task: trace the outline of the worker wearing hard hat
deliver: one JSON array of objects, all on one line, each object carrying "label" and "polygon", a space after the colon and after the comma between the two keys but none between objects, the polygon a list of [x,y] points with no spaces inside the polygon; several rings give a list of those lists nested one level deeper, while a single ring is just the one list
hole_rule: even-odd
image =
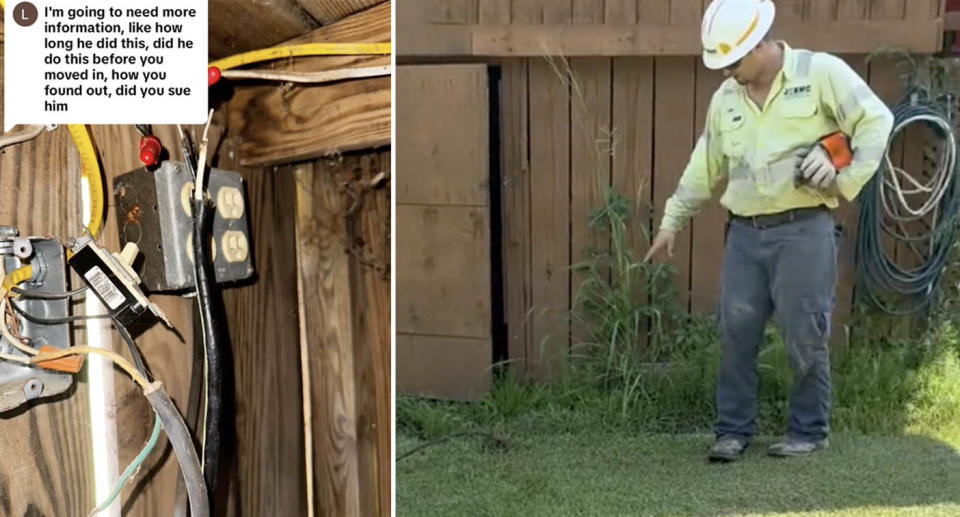
[{"label": "worker wearing hard hat", "polygon": [[659,230],[646,259],[665,249],[672,256],[675,237],[724,181],[727,185],[720,202],[730,213],[721,278],[719,317],[722,357],[716,388],[716,440],[708,456],[711,461],[733,461],[745,450],[755,431],[758,382],[756,363],[767,320],[773,315],[785,343],[794,374],[786,436],[767,450],[769,455],[781,457],[802,456],[827,447],[831,393],[828,342],[836,279],[836,242],[830,210],[837,207],[840,196],[851,202],[873,175],[883,157],[893,122],[892,113],[849,66],[833,55],[794,48],[768,37],[776,11],[771,0],[712,0],[702,21],[703,61],[709,69],[722,70],[728,78],[712,96],[703,131],[673,196],[667,200]]}]

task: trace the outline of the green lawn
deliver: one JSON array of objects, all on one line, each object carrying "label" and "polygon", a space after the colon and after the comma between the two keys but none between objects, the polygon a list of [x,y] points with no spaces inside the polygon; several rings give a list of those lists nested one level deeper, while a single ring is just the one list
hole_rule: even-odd
[{"label": "green lawn", "polygon": [[[705,454],[712,440],[709,435],[630,435],[626,433],[582,434],[510,437],[504,449],[491,447],[478,437],[460,437],[426,448],[396,464],[397,516],[459,516],[654,515],[695,517],[721,515],[754,516],[960,516],[960,441],[952,437],[947,442],[919,436],[883,437],[834,434],[830,449],[813,457],[784,460],[765,457],[765,449],[776,437],[757,438],[741,461],[727,465],[706,463]],[[401,433],[397,443],[398,455],[424,442]]]}]

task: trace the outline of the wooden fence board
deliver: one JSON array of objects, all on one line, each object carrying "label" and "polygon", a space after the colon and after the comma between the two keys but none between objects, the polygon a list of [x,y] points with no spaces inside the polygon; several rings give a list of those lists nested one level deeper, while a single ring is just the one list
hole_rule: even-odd
[{"label": "wooden fence board", "polygon": [[511,23],[511,0],[480,0],[479,7],[479,19],[480,23],[489,24],[507,24]]},{"label": "wooden fence board", "polygon": [[[459,337],[398,334],[396,340],[397,372],[409,372],[397,376],[397,390],[401,392],[464,400],[477,400],[489,391],[492,384],[490,368],[476,368],[480,364],[489,364],[492,353],[492,346],[489,338],[484,339]],[[425,370],[426,358],[430,362],[443,367]]]},{"label": "wooden fence board", "polygon": [[809,15],[809,0],[775,0],[776,12],[776,18],[777,22],[782,22],[788,20],[791,22],[798,22],[806,19]]},{"label": "wooden fence board", "polygon": [[[610,184],[610,146],[609,142],[611,109],[610,58],[573,58],[570,63],[573,77],[571,92],[571,167],[570,171],[571,223],[571,262],[578,263],[587,259],[586,250],[591,249],[604,254],[609,248],[609,236],[590,228],[591,213],[602,205],[604,195]],[[587,275],[578,273],[571,273],[571,305]],[[588,336],[583,332],[574,332],[574,343],[581,342]]]},{"label": "wooden fence board", "polygon": [[701,0],[670,0],[670,25],[685,25],[683,26],[695,25],[699,27],[701,19]]},{"label": "wooden fence board", "polygon": [[638,258],[646,252],[651,221],[653,170],[653,155],[652,148],[653,136],[654,58],[636,57],[626,57],[613,59],[614,74],[613,95],[613,123],[614,143],[612,176],[614,185],[629,201],[633,214],[627,239],[627,244]]},{"label": "wooden fence board", "polygon": [[606,0],[604,8],[605,8],[604,19],[606,24],[613,24],[626,23],[624,24],[636,23],[638,19],[637,0]]},{"label": "wooden fence board", "polygon": [[531,92],[529,109],[530,117],[530,185],[536,185],[536,196],[532,196],[531,209],[531,241],[532,325],[531,350],[526,357],[541,358],[533,372],[534,376],[541,377],[547,375],[554,360],[565,356],[569,345],[567,315],[569,304],[569,264],[570,185],[569,181],[570,155],[569,128],[570,118],[568,89],[544,60],[531,60],[529,70],[529,87]]},{"label": "wooden fence board", "polygon": [[524,375],[528,366],[526,361],[530,336],[529,310],[531,301],[530,260],[530,208],[531,198],[528,147],[528,92],[527,79],[528,59],[508,59],[502,64],[500,137],[502,188],[503,267],[504,275],[505,318],[508,336],[508,357],[521,360],[511,366]]},{"label": "wooden fence board", "polygon": [[642,23],[657,24],[666,24],[670,23],[670,17],[671,9],[670,2],[662,0],[637,0],[637,10],[638,22]]},{"label": "wooden fence board", "polygon": [[604,23],[605,17],[605,0],[572,0],[572,19],[574,24],[600,24]]},{"label": "wooden fence board", "polygon": [[[658,230],[666,200],[673,194],[689,158],[694,135],[694,104],[695,95],[694,72],[697,58],[687,57],[665,57],[656,59],[655,68],[654,130],[654,163],[655,177],[653,182],[655,223]],[[689,305],[691,237],[691,232],[686,230],[677,235],[674,257],[667,262],[677,270],[674,285],[678,301],[683,308]]]},{"label": "wooden fence board", "polygon": [[[646,57],[613,58],[613,104],[612,133],[613,137],[612,184],[628,201],[632,214],[625,239],[625,246],[632,251],[634,260],[639,260],[646,251],[649,243],[648,235],[653,225],[652,214],[653,155],[652,151],[653,131],[654,59]],[[648,322],[646,318],[641,321],[640,338],[637,347],[642,350],[646,345]],[[639,295],[644,298],[648,293],[641,291]]]},{"label": "wooden fence board", "polygon": [[905,19],[910,20],[918,20],[935,18],[939,17],[943,17],[945,12],[946,0],[910,0],[907,2],[904,0],[907,5],[905,12]]},{"label": "wooden fence board", "polygon": [[[391,342],[390,329],[391,311],[390,242],[391,216],[390,185],[389,180],[377,187],[362,194],[362,200],[353,215],[347,215],[347,234],[351,247],[360,248],[351,254],[355,266],[350,270],[353,296],[354,354],[354,375],[356,380],[358,469],[361,492],[361,515],[386,516],[391,514],[391,433],[390,400],[392,396],[391,379]],[[368,185],[381,174],[391,177],[391,152],[378,151],[350,157],[340,170],[353,174],[360,185]]]},{"label": "wooden fence board", "polygon": [[906,0],[874,0],[870,3],[869,10],[869,17],[872,19],[885,20],[904,20]]},{"label": "wooden fence board", "polygon": [[486,207],[434,206],[400,204],[397,208],[397,331],[403,333],[483,338],[489,337],[491,320],[489,277],[489,216]]},{"label": "wooden fence board", "polygon": [[[397,167],[412,173],[400,177],[397,187],[397,203],[484,206],[488,204],[489,188],[487,182],[488,176],[489,148],[471,144],[488,140],[488,88],[486,68],[475,65],[445,65],[441,66],[400,66],[396,72],[398,83],[403,87],[398,92],[396,111],[398,120],[406,121],[407,130],[397,132]],[[437,145],[437,137],[442,134],[445,145]],[[458,80],[451,82],[450,73],[457,73]]]},{"label": "wooden fence board", "polygon": [[808,11],[808,20],[821,22],[837,20],[837,6],[838,0],[810,0],[810,5]]},{"label": "wooden fence board", "polygon": [[[727,215],[718,200],[726,183],[722,183],[714,193],[713,199],[704,207],[702,213],[695,217],[691,226],[692,245],[691,260],[691,307],[694,312],[709,313],[715,312],[720,284],[720,276],[725,238],[724,233]],[[704,128],[707,111],[712,96],[724,79],[722,73],[706,69],[701,60],[697,59],[696,74],[696,89],[694,128],[694,137],[699,138]]]},{"label": "wooden fence board", "polygon": [[361,497],[359,485],[356,419],[355,378],[344,373],[354,371],[352,310],[353,306],[350,279],[351,262],[344,245],[346,232],[341,214],[345,208],[338,191],[335,178],[316,169],[310,162],[293,167],[297,187],[296,202],[297,268],[299,277],[300,310],[302,315],[300,338],[308,349],[312,411],[311,429],[316,456],[323,459],[315,463],[314,484],[318,514],[323,515],[360,515]]},{"label": "wooden fence board", "polygon": [[544,24],[541,2],[537,0],[512,0],[512,23],[535,24]]},{"label": "wooden fence board", "polygon": [[296,218],[296,205],[289,200],[295,195],[294,172],[288,167],[276,172],[227,167],[240,173],[246,181],[254,260],[260,278],[255,284],[224,290],[225,311],[231,324],[229,330],[234,368],[236,418],[234,424],[236,436],[236,488],[233,502],[239,515],[292,513],[305,514],[307,510],[305,444],[299,347],[298,302],[291,294],[297,291],[296,229],[289,223]]},{"label": "wooden fence board", "polygon": [[870,5],[870,0],[838,0],[836,20],[860,20],[867,18]]}]

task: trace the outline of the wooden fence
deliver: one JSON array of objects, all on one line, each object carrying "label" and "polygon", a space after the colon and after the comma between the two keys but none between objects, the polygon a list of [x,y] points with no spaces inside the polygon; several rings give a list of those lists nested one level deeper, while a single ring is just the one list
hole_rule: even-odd
[{"label": "wooden fence", "polygon": [[[397,6],[397,54],[402,63],[482,62],[500,67],[499,126],[503,315],[506,325],[506,357],[522,372],[534,378],[549,375],[550,358],[566,358],[571,345],[568,311],[582,279],[569,270],[588,245],[603,246],[588,231],[589,216],[608,187],[615,187],[629,199],[637,214],[628,241],[637,254],[646,250],[647,236],[659,223],[664,203],[674,190],[702,126],[709,100],[723,77],[704,68],[699,59],[699,23],[708,0],[437,0],[430,2],[409,2]],[[881,45],[901,46],[921,54],[940,50],[944,6],[942,0],[779,0],[774,36],[788,40],[793,46],[841,54],[887,103],[894,103],[903,92],[899,71],[893,62],[881,60],[867,64],[865,55]],[[695,312],[713,312],[717,298],[726,214],[715,200],[678,239],[676,254],[670,264],[678,271],[673,283],[682,305]],[[843,204],[835,215],[840,230],[838,302],[834,339],[843,342],[854,290],[857,204]],[[894,159],[916,171],[922,168],[925,147],[922,133],[911,131],[894,144]],[[547,60],[544,55],[566,56],[567,60]],[[398,134],[404,134],[404,120],[398,120]],[[447,116],[445,127],[456,123],[454,116]],[[561,80],[568,70],[574,84]],[[398,304],[402,303],[403,290],[398,290]],[[410,173],[400,167],[401,178]],[[398,92],[406,86],[398,80]]]},{"label": "wooden fence", "polygon": [[[651,55],[692,55],[698,53],[700,21],[708,0],[424,0],[397,5],[397,52],[407,56],[502,56],[539,55],[545,52],[576,56]],[[916,52],[932,52],[939,49],[944,6],[941,0],[774,0],[778,10],[776,28],[780,36],[804,47],[817,46],[838,53],[865,53],[881,45],[893,43],[905,46]]]}]

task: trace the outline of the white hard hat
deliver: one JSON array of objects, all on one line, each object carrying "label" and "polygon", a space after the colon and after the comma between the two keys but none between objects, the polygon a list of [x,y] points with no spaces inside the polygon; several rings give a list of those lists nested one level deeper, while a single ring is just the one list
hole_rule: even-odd
[{"label": "white hard hat", "polygon": [[758,44],[771,28],[775,15],[775,6],[771,0],[713,0],[705,12],[702,23],[701,34],[703,49],[703,62],[708,69],[722,69],[740,60]]}]

